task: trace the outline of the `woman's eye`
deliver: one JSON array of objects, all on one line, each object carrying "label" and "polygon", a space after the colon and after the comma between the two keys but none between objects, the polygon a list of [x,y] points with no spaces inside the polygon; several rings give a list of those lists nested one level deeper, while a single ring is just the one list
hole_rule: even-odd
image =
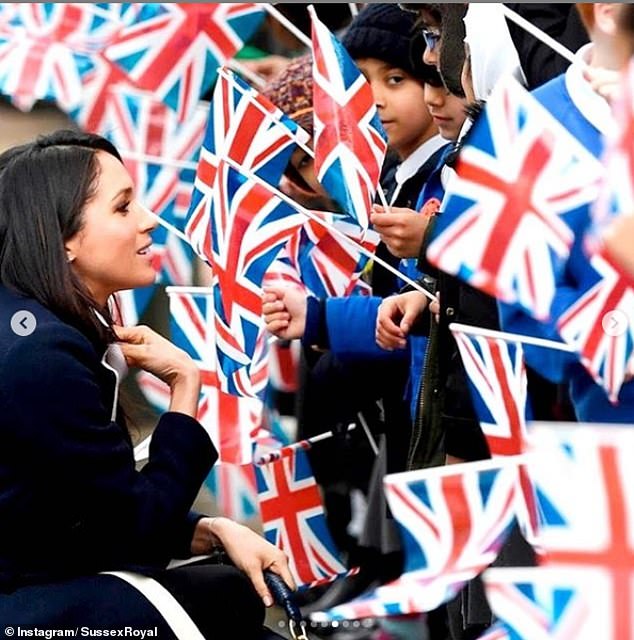
[{"label": "woman's eye", "polygon": [[128,201],[124,203],[123,203],[116,208],[117,212],[119,212],[125,215],[129,212],[129,208],[131,203],[132,202]]},{"label": "woman's eye", "polygon": [[388,83],[393,85],[400,84],[404,79],[404,77],[400,75],[393,75],[388,77]]}]

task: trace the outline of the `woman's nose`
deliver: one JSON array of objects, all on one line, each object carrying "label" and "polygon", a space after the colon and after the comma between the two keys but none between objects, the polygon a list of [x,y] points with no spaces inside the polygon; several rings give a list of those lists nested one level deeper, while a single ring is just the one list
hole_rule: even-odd
[{"label": "woman's nose", "polygon": [[140,219],[140,228],[142,232],[150,232],[157,228],[158,224],[158,215],[153,212],[137,201],[135,201],[134,204],[137,209],[139,213]]}]

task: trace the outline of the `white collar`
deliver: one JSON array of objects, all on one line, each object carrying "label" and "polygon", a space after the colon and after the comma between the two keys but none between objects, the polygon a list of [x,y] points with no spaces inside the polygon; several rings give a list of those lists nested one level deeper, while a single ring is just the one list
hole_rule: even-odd
[{"label": "white collar", "polygon": [[593,44],[589,43],[580,48],[575,55],[579,59],[570,65],[565,73],[565,85],[572,101],[586,119],[604,136],[610,136],[616,125],[611,109],[607,101],[593,90],[590,84],[584,77],[583,73],[584,63],[590,63]]},{"label": "white collar", "polygon": [[391,201],[393,202],[398,195],[401,187],[407,180],[414,176],[426,161],[438,150],[448,142],[439,135],[435,135],[424,142],[401,163],[396,170],[394,176],[397,186],[392,196]]},{"label": "white collar", "polygon": [[[111,421],[115,421],[116,417],[119,393],[119,388],[121,380],[128,374],[128,367],[120,345],[116,343],[112,343],[107,348],[101,361],[102,366],[113,373],[115,377],[115,385],[113,395],[113,402],[111,410]],[[109,326],[102,314],[98,310],[93,308],[93,311],[97,318],[105,327]]]}]

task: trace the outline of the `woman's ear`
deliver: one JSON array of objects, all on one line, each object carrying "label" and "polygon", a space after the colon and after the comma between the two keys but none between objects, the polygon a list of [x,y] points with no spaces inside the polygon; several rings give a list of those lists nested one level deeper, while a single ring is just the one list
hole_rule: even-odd
[{"label": "woman's ear", "polygon": [[68,263],[72,263],[76,258],[78,254],[78,250],[80,245],[80,233],[76,233],[69,239],[65,241],[64,246],[66,257]]}]

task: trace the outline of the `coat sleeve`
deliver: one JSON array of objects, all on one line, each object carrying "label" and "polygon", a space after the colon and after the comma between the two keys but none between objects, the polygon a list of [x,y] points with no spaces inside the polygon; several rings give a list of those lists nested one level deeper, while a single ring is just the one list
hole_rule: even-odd
[{"label": "coat sleeve", "polygon": [[122,427],[110,419],[110,412],[104,403],[96,369],[100,362],[89,342],[80,333],[65,325],[39,328],[28,338],[18,339],[9,351],[6,362],[12,374],[3,386],[5,390],[3,404],[7,406],[15,449],[28,458],[28,464],[40,478],[46,478],[45,495],[59,495],[58,509],[53,510],[33,499],[33,507],[47,512],[49,554],[56,544],[81,564],[104,566],[122,563],[164,563],[182,542],[183,531],[190,529],[188,513],[199,489],[217,455],[208,435],[196,420],[183,414],[168,412],[160,418],[151,441],[148,464],[140,471],[136,470],[131,446]]},{"label": "coat sleeve", "polygon": [[407,350],[386,351],[378,346],[375,338],[377,313],[383,298],[362,296],[328,298],[325,302],[326,324],[331,351],[343,362],[349,359],[378,358],[382,359],[397,360],[407,358]]}]

